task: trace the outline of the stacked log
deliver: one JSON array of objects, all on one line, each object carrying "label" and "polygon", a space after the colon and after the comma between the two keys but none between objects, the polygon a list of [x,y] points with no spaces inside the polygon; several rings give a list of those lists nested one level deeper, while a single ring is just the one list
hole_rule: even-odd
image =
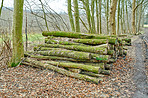
[{"label": "stacked log", "polygon": [[25,57],[29,57],[23,62],[23,64],[30,65],[36,67],[43,67],[48,69],[53,70],[62,74],[72,77],[96,83],[100,82],[104,76],[109,75],[110,75],[110,70],[112,65],[116,60],[119,56],[125,56],[127,48],[126,49],[125,45],[131,45],[131,39],[130,39],[125,35],[113,36],[109,36],[93,34],[76,33],[72,32],[55,31],[49,32],[46,31],[41,34],[46,37],[45,38],[45,44],[41,44],[34,47],[34,51],[25,53]]}]

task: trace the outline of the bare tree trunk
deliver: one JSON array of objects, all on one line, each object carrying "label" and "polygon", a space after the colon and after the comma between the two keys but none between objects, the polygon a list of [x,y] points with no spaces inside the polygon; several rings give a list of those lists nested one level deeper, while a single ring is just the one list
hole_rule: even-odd
[{"label": "bare tree trunk", "polygon": [[74,21],[73,18],[71,6],[71,0],[68,0],[68,11],[69,19],[71,27],[71,30],[74,31],[75,31]]},{"label": "bare tree trunk", "polygon": [[125,17],[124,10],[124,3],[125,5],[124,1],[126,0],[122,0],[122,17],[123,29],[123,33],[127,32],[126,31],[125,22],[125,18],[124,15]]},{"label": "bare tree trunk", "polygon": [[94,13],[94,1],[96,0],[91,0],[91,14],[92,14],[91,18],[92,28],[91,33],[96,33],[95,26]]},{"label": "bare tree trunk", "polygon": [[136,32],[135,19],[135,6],[136,0],[133,0],[132,5],[132,33],[135,34]]},{"label": "bare tree trunk", "polygon": [[107,34],[109,34],[109,22],[108,18],[109,14],[109,0],[107,0],[106,9],[106,16],[107,28]]},{"label": "bare tree trunk", "polygon": [[98,6],[98,0],[96,0],[96,13],[97,25],[97,30],[96,30],[98,34],[99,32],[99,19]]},{"label": "bare tree trunk", "polygon": [[116,24],[115,20],[116,8],[117,4],[117,0],[111,0],[111,4],[110,13],[110,20],[109,18],[110,24],[110,31],[112,35],[116,35],[116,26],[115,22]]},{"label": "bare tree trunk", "polygon": [[101,18],[101,6],[102,0],[99,0],[99,34],[102,34],[101,23],[102,25]]},{"label": "bare tree trunk", "polygon": [[119,34],[120,24],[119,26],[120,22],[120,0],[118,0],[118,6],[117,19],[117,35],[119,35]]},{"label": "bare tree trunk", "polygon": [[0,10],[0,15],[1,17],[1,13],[3,6],[4,0],[2,0]]},{"label": "bare tree trunk", "polygon": [[41,0],[39,0],[41,4],[43,13],[44,15],[44,19],[47,30],[49,31],[49,29],[46,17],[46,13],[44,9],[44,6]]},{"label": "bare tree trunk", "polygon": [[140,31],[140,27],[142,15],[143,11],[142,10],[142,5],[140,5],[139,14],[138,27],[137,31],[139,32]]},{"label": "bare tree trunk", "polygon": [[86,9],[85,7],[87,18],[87,19],[89,27],[89,31],[91,34],[91,27],[92,29],[91,22],[91,17],[89,4],[89,0],[85,0],[85,4],[83,0],[83,5],[85,5]]},{"label": "bare tree trunk", "polygon": [[78,4],[78,0],[73,0],[74,4],[74,10],[75,22],[75,30],[76,32],[80,32],[80,28],[79,17],[79,13]]},{"label": "bare tree trunk", "polygon": [[22,36],[22,32],[23,16],[23,6],[24,0],[14,0],[14,6],[13,21],[13,54],[11,62],[10,62],[9,66],[13,67],[16,66],[21,62],[21,58],[22,58],[24,54],[24,50]]},{"label": "bare tree trunk", "polygon": [[128,11],[127,4],[128,6],[127,2],[129,1],[126,0],[126,21],[127,25],[128,33],[130,33],[129,22],[128,15]]},{"label": "bare tree trunk", "polygon": [[123,12],[122,7],[121,10],[119,11],[121,11],[120,15],[120,19],[121,23],[120,22],[121,28],[121,32],[123,35],[123,30],[124,32],[123,27],[123,18],[122,20],[123,16],[122,17]]}]

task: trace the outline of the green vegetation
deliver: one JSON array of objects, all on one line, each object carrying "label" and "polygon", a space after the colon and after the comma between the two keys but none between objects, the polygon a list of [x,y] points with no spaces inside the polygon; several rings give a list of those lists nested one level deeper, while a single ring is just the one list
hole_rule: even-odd
[{"label": "green vegetation", "polygon": [[[28,40],[29,42],[33,42],[44,41],[44,36],[43,38],[42,34],[38,33],[30,33],[32,34],[28,34]],[[25,34],[23,34],[23,40],[25,43],[26,38]],[[0,43],[3,41],[0,35]],[[9,36],[10,40],[12,40],[11,36]]]},{"label": "green vegetation", "polygon": [[144,25],[145,28],[148,28],[148,25]]},{"label": "green vegetation", "polygon": [[[44,36],[43,38],[42,34],[38,33],[30,33],[32,34],[28,34],[28,41],[30,42],[43,41],[44,41]],[[23,39],[25,42],[26,38],[25,34],[23,34],[23,35]]]}]

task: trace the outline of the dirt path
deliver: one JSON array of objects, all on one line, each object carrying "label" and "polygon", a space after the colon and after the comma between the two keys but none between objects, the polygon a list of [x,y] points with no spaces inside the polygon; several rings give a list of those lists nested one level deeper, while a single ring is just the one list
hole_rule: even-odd
[{"label": "dirt path", "polygon": [[136,37],[136,40],[133,41],[133,47],[132,51],[134,52],[133,57],[134,55],[135,62],[134,66],[133,66],[135,70],[134,71],[133,80],[135,84],[136,88],[136,90],[134,94],[133,93],[133,98],[148,98],[148,90],[147,77],[146,72],[147,74],[146,66],[148,66],[146,63],[147,63],[147,61],[145,57],[148,55],[147,53],[148,51],[143,51],[146,50],[147,50],[145,46],[146,44],[143,43],[143,37],[148,35],[148,29],[145,29],[145,33],[146,32],[144,35]]}]

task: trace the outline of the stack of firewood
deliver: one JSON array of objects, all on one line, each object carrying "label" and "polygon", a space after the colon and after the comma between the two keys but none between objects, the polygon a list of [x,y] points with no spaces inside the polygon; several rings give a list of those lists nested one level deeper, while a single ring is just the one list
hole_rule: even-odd
[{"label": "stack of firewood", "polygon": [[131,45],[131,39],[127,38],[127,35],[111,36],[100,35],[94,34],[90,34],[76,33],[70,32],[54,31],[52,32],[43,32],[42,35],[45,36],[45,44],[41,44],[35,47],[33,52],[29,52],[25,53],[26,58],[27,57],[23,63],[24,64],[37,67],[43,67],[48,69],[53,70],[59,73],[72,77],[88,81],[93,81],[91,82],[97,83],[103,79],[101,78],[107,75],[110,75],[110,71],[112,63],[114,63],[119,56],[125,56],[127,52],[126,51],[126,47],[123,46],[127,45]]}]

